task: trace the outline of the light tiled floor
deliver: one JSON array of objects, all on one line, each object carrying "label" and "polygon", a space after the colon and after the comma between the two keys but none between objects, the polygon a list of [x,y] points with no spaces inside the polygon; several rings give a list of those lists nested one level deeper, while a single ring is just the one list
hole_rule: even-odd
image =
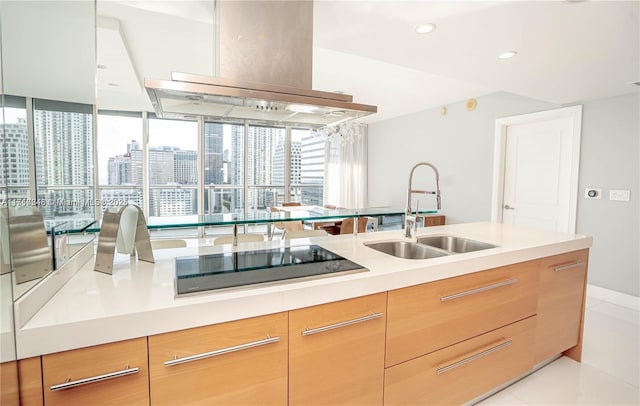
[{"label": "light tiled floor", "polygon": [[586,306],[582,364],[563,357],[478,404],[483,406],[508,405],[640,405],[640,312],[588,297]]}]

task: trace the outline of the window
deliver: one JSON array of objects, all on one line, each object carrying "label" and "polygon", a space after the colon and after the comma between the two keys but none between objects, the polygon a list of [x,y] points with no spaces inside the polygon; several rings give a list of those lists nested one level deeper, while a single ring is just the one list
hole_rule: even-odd
[{"label": "window", "polygon": [[291,192],[292,196],[291,200],[301,202],[302,205],[312,205],[323,206],[325,146],[325,141],[321,136],[307,129],[292,129],[291,154],[291,183],[292,187]]},{"label": "window", "polygon": [[244,157],[245,153],[244,130],[243,125],[206,122],[204,126],[204,149],[203,153],[204,165],[204,172],[203,176],[205,192],[204,198],[205,208],[205,214],[228,213],[244,213]]},{"label": "window", "polygon": [[248,211],[262,210],[268,207],[280,205],[284,202],[290,200],[285,198],[285,184],[286,144],[284,128],[250,126],[247,141],[248,145],[247,150],[248,157],[246,166],[249,191],[247,206]]},{"label": "window", "polygon": [[142,119],[142,113],[136,113],[101,111],[98,116],[97,127],[98,172],[99,178],[101,210],[104,211],[109,205],[116,204],[131,203],[143,208],[142,169],[142,152],[141,143],[143,134]]},{"label": "window", "polygon": [[[149,119],[149,136],[148,159],[149,183],[149,223],[154,217],[181,216],[190,216],[198,214],[197,205],[197,187],[198,183],[197,174],[197,141],[198,127],[196,122],[160,119]],[[132,151],[140,157],[142,163],[142,151]],[[135,172],[137,167],[133,167]]]},{"label": "window", "polygon": [[37,195],[38,200],[47,203],[41,207],[44,219],[94,219],[93,176],[94,171],[93,156],[93,106],[36,99],[34,103],[34,123],[35,157]]}]

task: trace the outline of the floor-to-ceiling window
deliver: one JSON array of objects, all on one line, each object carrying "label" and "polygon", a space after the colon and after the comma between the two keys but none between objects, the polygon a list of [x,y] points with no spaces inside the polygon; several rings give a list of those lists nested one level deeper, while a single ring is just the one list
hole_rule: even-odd
[{"label": "floor-to-ceiling window", "polygon": [[303,205],[323,206],[323,201],[325,150],[325,141],[323,137],[316,133],[307,129],[294,129],[291,130],[291,200],[300,202]]},{"label": "floor-to-ceiling window", "polygon": [[277,206],[288,200],[285,195],[285,185],[286,145],[285,128],[258,126],[249,126],[249,131],[247,139],[247,158],[246,165],[248,189],[248,198],[247,207],[248,211],[259,210],[264,210],[272,206]]},{"label": "floor-to-ceiling window", "polygon": [[[148,159],[147,163],[149,183],[149,223],[160,223],[168,221],[178,221],[186,216],[198,215],[197,199],[198,173],[197,159],[198,153],[198,124],[193,121],[185,121],[161,119],[149,119],[149,141],[147,153]],[[135,160],[142,162],[142,150],[131,152],[136,155]],[[134,165],[134,178],[142,177],[142,171],[138,171]],[[172,220],[166,219],[173,216]]]},{"label": "floor-to-ceiling window", "polygon": [[95,204],[93,185],[94,162],[93,157],[93,107],[89,105],[46,100],[35,99],[33,107],[33,123],[35,147],[35,172],[38,200],[45,203],[40,205],[44,219],[93,219]]},{"label": "floor-to-ceiling window", "polygon": [[100,111],[97,120],[97,156],[99,179],[98,179],[101,209],[104,211],[108,205],[130,203],[143,207],[143,189],[142,177],[138,175],[142,168],[141,156],[143,131],[142,113]]},{"label": "floor-to-ceiling window", "polygon": [[[4,109],[7,138],[2,147],[3,167],[8,196],[36,199],[47,204],[41,206],[45,219],[57,220],[101,218],[103,210],[110,205],[133,203],[144,209],[150,224],[190,222],[199,214],[240,213],[259,211],[291,201],[309,205],[322,205],[322,191],[324,174],[324,141],[307,129],[210,122],[206,122],[200,127],[197,121],[158,119],[151,113],[115,111],[99,111],[96,121],[97,133],[93,133],[93,106],[26,98],[10,98],[12,103]],[[200,189],[204,195],[203,207],[197,206]]]},{"label": "floor-to-ceiling window", "polygon": [[245,170],[244,166],[245,152],[244,125],[224,123],[204,122],[204,149],[203,153],[204,167],[203,179],[204,187],[204,214],[231,213],[244,213],[244,184]]}]

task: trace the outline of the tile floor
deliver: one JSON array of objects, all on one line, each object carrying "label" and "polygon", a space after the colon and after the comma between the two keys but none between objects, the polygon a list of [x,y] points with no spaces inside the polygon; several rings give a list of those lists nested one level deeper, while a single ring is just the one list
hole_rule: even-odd
[{"label": "tile floor", "polygon": [[586,306],[582,364],[565,357],[560,358],[531,375],[519,381],[478,404],[483,406],[506,405],[549,405],[640,405],[640,312],[597,299],[588,296]]}]

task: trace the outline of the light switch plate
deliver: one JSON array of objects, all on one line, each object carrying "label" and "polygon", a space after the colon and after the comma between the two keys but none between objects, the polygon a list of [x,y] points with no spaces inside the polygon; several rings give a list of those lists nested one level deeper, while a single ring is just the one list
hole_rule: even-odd
[{"label": "light switch plate", "polygon": [[630,190],[610,190],[609,193],[609,200],[622,201],[629,201],[630,199]]},{"label": "light switch plate", "polygon": [[601,199],[602,194],[602,190],[601,189],[593,188],[586,188],[585,191],[584,198],[587,199]]}]

